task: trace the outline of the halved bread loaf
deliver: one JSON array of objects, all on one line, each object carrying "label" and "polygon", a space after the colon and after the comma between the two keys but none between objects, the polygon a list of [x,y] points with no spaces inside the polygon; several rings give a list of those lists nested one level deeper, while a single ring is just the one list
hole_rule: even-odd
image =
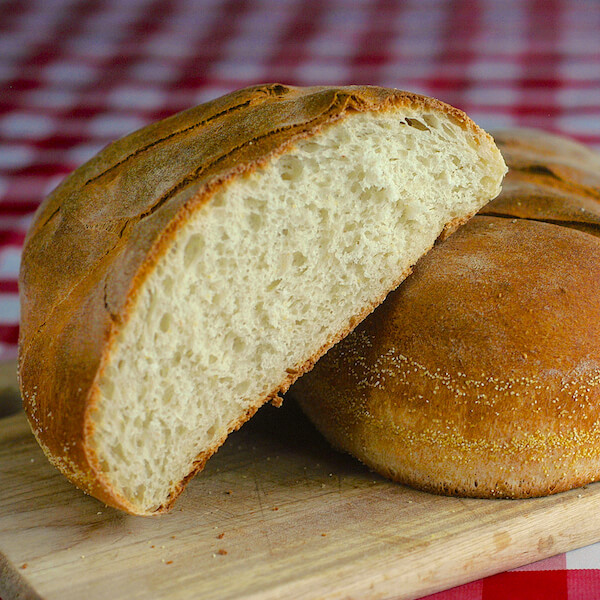
[{"label": "halved bread loaf", "polygon": [[153,514],[168,509],[185,484],[227,438],[267,400],[275,400],[333,344],[344,336],[396,286],[445,229],[453,229],[498,193],[506,167],[492,139],[461,112],[435,100],[395,90],[367,87],[303,89],[268,84],[239,91],[155,124],[114,143],[68,178],[40,207],[27,239],[21,271],[22,323],[19,362],[21,388],[32,429],[50,460],[81,488],[107,503],[135,514]]},{"label": "halved bread loaf", "polygon": [[291,391],[318,428],[338,447],[349,452],[386,477],[420,488],[444,494],[483,497],[530,497],[559,492],[600,479],[600,156],[564,138],[527,130],[509,130],[494,135],[510,167],[501,194],[448,240],[439,244],[419,262],[411,276],[349,336],[329,352]]}]

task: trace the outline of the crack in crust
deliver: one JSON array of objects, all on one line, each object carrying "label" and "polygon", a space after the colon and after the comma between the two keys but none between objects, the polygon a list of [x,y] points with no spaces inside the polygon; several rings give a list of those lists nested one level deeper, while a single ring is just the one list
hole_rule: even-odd
[{"label": "crack in crust", "polygon": [[[189,126],[171,133],[141,147],[102,172],[88,179],[83,185],[84,187],[109,174],[119,167],[123,166],[128,161],[154,148],[158,145],[166,141],[172,140],[177,137],[194,130],[205,126],[225,116],[228,116],[249,106],[257,100],[252,98],[245,101],[218,112],[204,119]],[[266,96],[271,96],[280,97],[289,91],[289,88],[280,84],[273,84],[275,85],[259,86],[251,89],[256,93],[264,92]]]}]

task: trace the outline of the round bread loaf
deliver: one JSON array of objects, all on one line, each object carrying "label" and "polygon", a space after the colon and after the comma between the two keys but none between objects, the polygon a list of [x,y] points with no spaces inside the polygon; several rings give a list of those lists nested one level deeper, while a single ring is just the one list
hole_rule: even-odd
[{"label": "round bread loaf", "polygon": [[600,479],[600,169],[600,157],[582,146],[559,137],[528,130],[506,130],[494,136],[510,168],[501,195],[448,239],[437,244],[416,266],[412,275],[371,315],[356,330],[321,359],[312,372],[301,378],[290,391],[319,430],[337,447],[350,453],[384,476],[418,488],[443,494],[479,497],[528,497],[556,493]]},{"label": "round bread loaf", "polygon": [[136,514],[154,514],[167,510],[186,484],[233,431],[244,423],[266,401],[275,400],[334,343],[343,337],[395,287],[441,234],[469,217],[499,192],[506,166],[492,139],[461,112],[435,100],[396,90],[371,87],[292,88],[274,83],[241,90],[149,126],[112,144],[66,179],[38,210],[25,244],[20,277],[22,320],[19,347],[19,374],[24,405],[35,435],[51,461],[76,484],[106,503]]}]

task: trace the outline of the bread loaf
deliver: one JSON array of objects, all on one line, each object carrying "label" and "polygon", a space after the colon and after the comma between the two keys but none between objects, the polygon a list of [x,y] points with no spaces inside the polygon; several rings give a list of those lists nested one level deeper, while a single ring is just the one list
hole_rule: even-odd
[{"label": "bread loaf", "polygon": [[69,177],[40,207],[26,240],[21,273],[22,326],[19,353],[20,386],[33,431],[50,460],[78,486],[108,504],[136,514],[155,514],[168,509],[189,478],[200,469],[226,438],[268,400],[275,400],[330,347],[344,336],[396,286],[440,234],[466,219],[497,193],[506,167],[492,139],[459,111],[430,98],[376,87],[292,88],[274,84],[239,91],[149,126],[111,145]]},{"label": "bread loaf", "polygon": [[582,146],[559,137],[528,130],[507,130],[494,135],[509,167],[501,195],[451,237],[438,245],[419,262],[411,276],[369,317],[292,388],[292,393],[319,429],[335,446],[351,453],[383,475],[418,488],[444,494],[480,497],[531,497],[559,492],[600,479],[600,157]]}]

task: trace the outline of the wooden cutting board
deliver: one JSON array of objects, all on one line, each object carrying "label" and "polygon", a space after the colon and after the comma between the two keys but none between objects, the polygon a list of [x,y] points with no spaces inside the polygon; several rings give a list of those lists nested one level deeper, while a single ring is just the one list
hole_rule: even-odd
[{"label": "wooden cutting board", "polygon": [[38,598],[62,600],[169,599],[345,599],[414,598],[600,540],[600,488],[597,484],[548,498],[520,501],[457,499],[424,494],[389,482],[373,474],[350,457],[332,451],[290,401],[281,410],[266,406],[209,461],[206,470],[193,480],[170,514],[153,518],[132,517],[107,507],[73,487],[49,464],[35,442],[22,413],[0,420],[0,596],[4,600]]}]

